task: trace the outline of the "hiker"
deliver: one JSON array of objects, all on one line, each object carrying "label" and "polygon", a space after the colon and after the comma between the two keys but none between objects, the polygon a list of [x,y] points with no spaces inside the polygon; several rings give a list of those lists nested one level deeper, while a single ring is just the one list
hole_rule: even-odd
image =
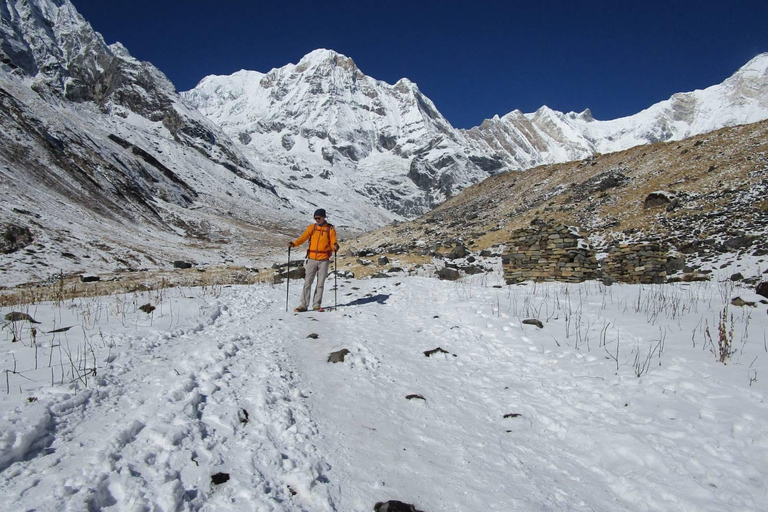
[{"label": "hiker", "polygon": [[300,312],[307,311],[310,299],[311,290],[313,281],[317,276],[317,283],[312,304],[314,311],[324,311],[321,306],[325,281],[328,273],[331,255],[339,250],[336,232],[334,226],[326,222],[326,211],[322,209],[317,209],[314,214],[315,224],[310,225],[299,238],[294,241],[288,242],[288,247],[298,247],[309,239],[309,246],[307,251],[305,267],[306,275],[300,305],[294,311]]}]

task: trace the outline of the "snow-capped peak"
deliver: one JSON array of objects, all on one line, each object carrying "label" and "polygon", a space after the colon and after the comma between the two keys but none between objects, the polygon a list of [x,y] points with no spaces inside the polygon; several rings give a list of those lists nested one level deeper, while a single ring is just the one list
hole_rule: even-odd
[{"label": "snow-capped peak", "polygon": [[585,158],[595,153],[611,153],[639,145],[661,141],[678,140],[724,127],[761,121],[768,118],[768,52],[755,57],[722,83],[700,90],[675,94],[667,100],[658,103],[635,115],[609,121],[596,121],[588,108],[579,114],[573,113],[564,114],[544,106],[529,115],[515,111],[465,132],[473,149],[478,152],[490,151],[500,155],[510,167],[522,170],[542,164],[555,163]]},{"label": "snow-capped peak", "polygon": [[[439,112],[434,104],[420,92],[416,84],[405,78],[392,85],[364,75],[350,58],[332,50],[320,49],[307,54],[297,63],[270,70],[266,75],[239,73],[226,77],[206,77],[195,89],[183,94],[187,101],[221,126],[234,138],[242,143],[253,159],[266,163],[265,168],[273,168],[274,181],[284,184],[281,194],[311,211],[315,204],[296,189],[346,198],[340,206],[344,220],[360,224],[360,212],[369,211],[364,220],[368,224],[423,212],[462,188],[487,176],[465,153],[461,136]],[[491,159],[482,154],[484,165],[491,166]],[[286,168],[298,174],[286,177]],[[317,176],[325,179],[303,182]]]},{"label": "snow-capped peak", "polygon": [[352,59],[344,55],[329,49],[317,49],[304,56],[297,65],[297,68],[315,67],[325,65],[340,66],[349,70],[357,70],[358,68]]}]

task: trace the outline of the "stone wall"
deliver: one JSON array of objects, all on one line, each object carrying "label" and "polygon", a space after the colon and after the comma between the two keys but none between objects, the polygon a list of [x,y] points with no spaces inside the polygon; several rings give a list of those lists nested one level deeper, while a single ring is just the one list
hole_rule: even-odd
[{"label": "stone wall", "polygon": [[652,243],[626,244],[621,244],[610,249],[607,258],[601,262],[602,276],[607,276],[619,282],[628,283],[665,283],[667,278],[667,251],[663,250],[659,243]]},{"label": "stone wall", "polygon": [[621,244],[611,248],[607,257],[599,265],[594,251],[577,227],[561,226],[537,226],[518,230],[512,233],[509,252],[503,259],[504,277],[507,284],[515,284],[525,281],[558,281],[574,283],[596,278],[600,275],[621,283],[664,283],[667,279],[667,251],[663,250],[660,244],[653,242],[633,244]]},{"label": "stone wall", "polygon": [[598,266],[594,251],[575,227],[562,225],[525,228],[512,233],[510,253],[504,258],[504,276],[507,284],[516,284],[527,280],[577,282],[596,278]]}]

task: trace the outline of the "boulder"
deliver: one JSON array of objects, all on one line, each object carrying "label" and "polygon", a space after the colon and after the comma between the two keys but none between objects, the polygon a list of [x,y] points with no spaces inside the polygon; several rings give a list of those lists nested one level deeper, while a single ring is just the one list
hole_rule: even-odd
[{"label": "boulder", "polygon": [[658,207],[665,207],[670,204],[673,200],[675,196],[671,193],[663,191],[656,191],[650,193],[646,198],[643,205],[643,208],[646,209]]},{"label": "boulder", "polygon": [[764,297],[768,298],[768,281],[764,281],[757,285],[756,289],[756,293]]},{"label": "boulder", "polygon": [[528,325],[533,325],[539,327],[537,328],[543,329],[544,325],[543,324],[540,320],[536,319],[524,319],[521,323]]},{"label": "boulder", "polygon": [[464,245],[458,245],[451,250],[446,256],[447,259],[458,259],[468,257],[469,253],[467,249]]},{"label": "boulder", "polygon": [[350,352],[348,349],[342,349],[342,350],[331,353],[328,358],[327,362],[331,363],[335,363],[344,362],[345,358]]},{"label": "boulder", "polygon": [[460,278],[460,274],[458,270],[446,267],[440,269],[437,273],[438,278],[442,280],[456,280]]},{"label": "boulder", "polygon": [[404,503],[400,501],[395,500],[391,500],[386,502],[378,502],[374,507],[374,512],[423,512],[416,509],[413,505]]}]

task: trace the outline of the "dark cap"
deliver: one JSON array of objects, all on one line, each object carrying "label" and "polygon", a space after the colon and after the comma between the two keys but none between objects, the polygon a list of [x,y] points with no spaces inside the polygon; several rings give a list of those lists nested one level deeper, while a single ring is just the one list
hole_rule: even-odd
[{"label": "dark cap", "polygon": [[325,218],[327,216],[326,213],[325,209],[319,209],[314,212],[314,216],[317,217],[321,217]]}]

